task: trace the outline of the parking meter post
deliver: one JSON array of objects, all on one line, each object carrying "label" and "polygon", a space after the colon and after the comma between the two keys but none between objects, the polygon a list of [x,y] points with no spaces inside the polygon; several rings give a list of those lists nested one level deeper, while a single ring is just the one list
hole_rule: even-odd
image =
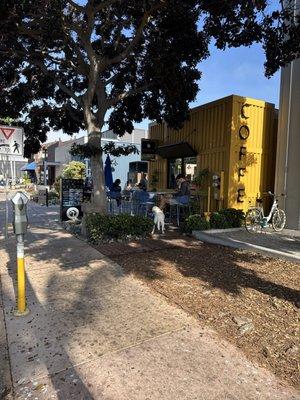
[{"label": "parking meter post", "polygon": [[27,230],[28,221],[26,209],[27,207],[28,198],[25,194],[21,192],[17,192],[11,200],[13,204],[13,226],[17,241],[17,286],[18,290],[17,297],[17,308],[13,315],[18,316],[22,316],[27,315],[29,311],[26,306],[26,289],[25,270],[24,247],[24,236]]},{"label": "parking meter post", "polygon": [[17,280],[18,286],[17,305],[17,309],[16,314],[21,315],[25,315],[29,312],[26,308],[26,291],[25,286],[26,288],[25,275],[25,271],[24,248],[24,237],[22,234],[18,235],[17,236]]}]

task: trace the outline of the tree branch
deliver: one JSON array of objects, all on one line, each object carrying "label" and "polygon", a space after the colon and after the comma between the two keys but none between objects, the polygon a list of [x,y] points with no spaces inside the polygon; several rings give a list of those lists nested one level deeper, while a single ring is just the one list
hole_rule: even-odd
[{"label": "tree branch", "polygon": [[94,8],[94,13],[96,13],[106,8],[119,1],[121,0],[105,0],[107,1],[102,1],[100,4],[95,7]]},{"label": "tree branch", "polygon": [[110,59],[106,59],[104,63],[105,63],[105,67],[110,66],[110,65],[119,63],[127,57],[138,43],[141,39],[143,35],[143,31],[145,27],[149,21],[153,13],[166,5],[167,1],[168,0],[161,0],[160,3],[155,6],[154,6],[147,11],[145,11],[143,15],[140,23],[136,31],[135,35],[126,48],[118,55]]},{"label": "tree branch", "polygon": [[40,68],[46,75],[51,76],[57,86],[66,94],[75,100],[75,101],[78,105],[82,106],[82,102],[79,96],[78,96],[69,89],[69,88],[59,81],[55,75],[55,72],[47,69],[43,62],[36,60],[31,60],[27,62],[30,62],[34,64]]},{"label": "tree branch", "polygon": [[112,99],[109,99],[108,102],[109,107],[111,107],[118,103],[120,101],[128,97],[142,92],[151,87],[152,85],[153,84],[149,83],[136,88],[131,89],[116,96]]}]

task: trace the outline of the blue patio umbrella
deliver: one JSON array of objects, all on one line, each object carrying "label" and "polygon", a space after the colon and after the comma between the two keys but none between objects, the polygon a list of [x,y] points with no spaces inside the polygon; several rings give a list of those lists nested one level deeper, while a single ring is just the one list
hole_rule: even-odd
[{"label": "blue patio umbrella", "polygon": [[105,162],[104,170],[105,184],[107,188],[111,189],[111,188],[113,184],[113,179],[112,172],[111,161],[109,155],[107,155]]},{"label": "blue patio umbrella", "polygon": [[35,171],[36,167],[36,163],[34,162],[30,162],[32,163],[29,163],[23,166],[20,170],[23,171]]}]

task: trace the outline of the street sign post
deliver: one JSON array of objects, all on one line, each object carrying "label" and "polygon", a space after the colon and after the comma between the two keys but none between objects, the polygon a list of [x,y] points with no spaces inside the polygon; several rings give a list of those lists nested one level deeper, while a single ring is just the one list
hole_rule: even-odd
[{"label": "street sign post", "polygon": [[6,185],[6,206],[5,229],[5,237],[7,237],[8,210],[8,193],[9,175],[11,183],[15,182],[16,176],[16,159],[23,159],[24,147],[24,137],[23,128],[3,125],[0,125],[0,155],[2,166],[0,173],[4,177]]}]

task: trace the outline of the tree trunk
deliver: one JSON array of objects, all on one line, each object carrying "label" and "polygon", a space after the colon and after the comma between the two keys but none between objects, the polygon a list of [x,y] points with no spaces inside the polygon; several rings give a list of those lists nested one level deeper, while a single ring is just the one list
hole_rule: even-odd
[{"label": "tree trunk", "polygon": [[93,185],[93,189],[90,203],[84,204],[83,213],[86,214],[96,212],[105,214],[107,210],[106,203],[106,194],[104,176],[103,164],[101,146],[101,132],[104,122],[104,117],[107,109],[100,104],[98,112],[96,116],[91,110],[91,102],[92,96],[87,96],[84,102],[84,112],[85,124],[88,135],[88,143],[92,148],[96,150],[96,154],[91,156],[90,162]]},{"label": "tree trunk", "polygon": [[[99,153],[94,156],[91,156],[90,162],[91,164],[91,170],[93,185],[93,191],[91,201],[91,207],[93,212],[106,213],[106,193],[104,175],[102,155],[102,151],[99,155]],[[88,134],[88,140],[89,144],[100,149],[101,147],[101,136],[100,132],[95,132],[95,131]]]}]

